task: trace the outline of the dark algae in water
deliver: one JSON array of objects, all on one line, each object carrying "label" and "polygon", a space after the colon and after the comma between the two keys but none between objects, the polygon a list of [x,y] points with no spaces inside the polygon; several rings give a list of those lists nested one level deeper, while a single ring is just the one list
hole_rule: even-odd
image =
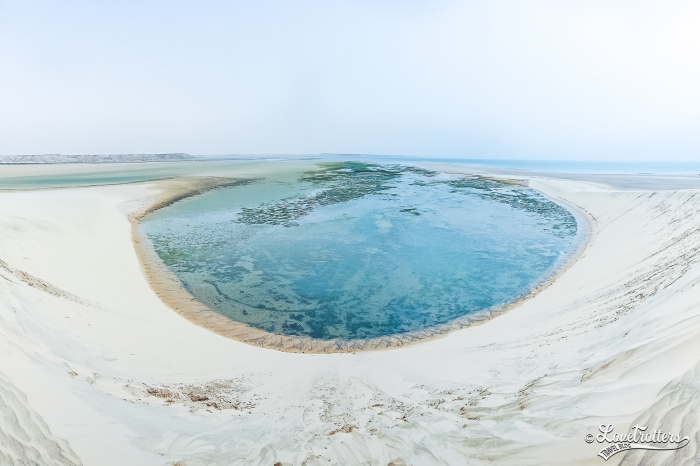
[{"label": "dark algae in water", "polygon": [[541,216],[544,221],[549,222],[553,233],[563,237],[575,235],[577,230],[576,219],[564,208],[555,203],[549,201],[540,193],[531,189],[509,189],[503,183],[483,178],[461,178],[461,179],[446,181],[448,185],[455,188],[453,192],[481,197],[481,199],[504,203],[515,209],[518,209]]},{"label": "dark algae in water", "polygon": [[152,241],[159,256],[197,300],[233,320],[277,334],[329,340],[369,339],[425,330],[518,298],[546,278],[572,245],[577,225],[571,213],[529,188],[478,178],[457,178],[413,167],[346,162],[320,165],[317,170],[300,174],[295,180],[269,180],[205,194],[168,207],[142,222],[141,228]]},{"label": "dark algae in water", "polygon": [[429,176],[434,173],[428,171],[397,166],[383,166],[350,162],[344,163],[329,163],[323,164],[323,169],[307,173],[301,177],[299,181],[308,183],[322,190],[310,196],[296,196],[273,203],[251,208],[243,208],[237,221],[249,225],[261,224],[290,226],[295,225],[295,221],[309,214],[314,209],[359,199],[369,195],[382,193],[395,186],[391,183],[408,171],[421,172]]}]

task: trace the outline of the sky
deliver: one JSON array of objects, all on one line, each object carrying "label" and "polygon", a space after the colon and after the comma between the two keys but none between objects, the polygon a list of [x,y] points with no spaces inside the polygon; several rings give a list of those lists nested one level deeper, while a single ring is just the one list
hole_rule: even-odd
[{"label": "sky", "polygon": [[700,160],[700,1],[596,1],[444,1],[384,0],[132,1],[10,1],[0,0],[0,154],[95,154],[184,152],[192,154],[268,154],[355,153],[436,157],[579,160]]}]

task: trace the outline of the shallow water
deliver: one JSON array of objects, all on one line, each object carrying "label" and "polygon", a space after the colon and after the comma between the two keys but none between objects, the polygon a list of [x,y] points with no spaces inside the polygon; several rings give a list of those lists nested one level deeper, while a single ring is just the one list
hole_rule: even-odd
[{"label": "shallow water", "polygon": [[124,163],[90,164],[86,163],[44,164],[0,165],[0,190],[19,190],[76,187],[132,183],[186,176],[210,176],[254,178],[272,172],[282,172],[293,171],[301,165],[311,166],[318,157],[310,159],[309,158],[264,159],[220,160],[143,163]]},{"label": "shallow water", "polygon": [[423,330],[517,299],[545,279],[572,249],[578,225],[570,212],[531,189],[468,177],[456,177],[404,166],[343,162],[322,164],[312,171],[272,176],[246,185],[223,189],[178,202],[148,216],[139,227],[153,243],[157,253],[196,299],[229,318],[273,333],[322,339],[367,339]]}]

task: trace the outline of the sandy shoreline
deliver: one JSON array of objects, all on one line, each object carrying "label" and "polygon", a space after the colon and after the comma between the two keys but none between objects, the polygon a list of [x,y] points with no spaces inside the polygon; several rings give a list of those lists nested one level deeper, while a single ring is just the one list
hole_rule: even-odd
[{"label": "sandy shoreline", "polygon": [[[295,353],[349,353],[361,351],[391,350],[443,337],[452,332],[476,325],[481,325],[515,308],[538,294],[545,289],[574,264],[584,251],[594,228],[594,222],[586,211],[562,199],[549,199],[576,213],[578,226],[588,228],[585,232],[576,235],[583,237],[555,268],[552,273],[525,295],[503,304],[458,318],[450,322],[421,331],[371,339],[347,340],[321,340],[303,337],[293,337],[271,333],[227,318],[198,301],[186,290],[180,281],[167,267],[158,256],[149,240],[139,233],[138,223],[148,214],[183,199],[213,190],[242,184],[250,180],[210,177],[188,177],[151,182],[159,193],[147,199],[137,210],[129,213],[132,229],[132,240],[144,274],[155,294],[171,309],[191,322],[223,337],[260,347]],[[484,177],[492,181],[523,185],[528,184],[520,180],[500,179],[496,177]]]},{"label": "sandy shoreline", "polygon": [[622,190],[588,181],[530,177],[530,185],[550,197],[585,209],[595,222],[585,250],[545,288],[498,318],[392,351],[368,351],[345,354],[299,354],[262,348],[219,336],[192,323],[167,307],[146,281],[132,241],[133,215],[161,194],[153,183],[83,188],[0,193],[0,409],[3,420],[0,459],[11,464],[113,466],[188,466],[276,464],[317,466],[330,464],[407,465],[598,465],[600,446],[583,441],[603,423],[611,423],[622,433],[636,422],[690,436],[691,445],[675,452],[636,452],[616,455],[604,464],[697,464],[700,402],[694,387],[700,386],[700,269],[700,190],[630,189],[631,179]]}]

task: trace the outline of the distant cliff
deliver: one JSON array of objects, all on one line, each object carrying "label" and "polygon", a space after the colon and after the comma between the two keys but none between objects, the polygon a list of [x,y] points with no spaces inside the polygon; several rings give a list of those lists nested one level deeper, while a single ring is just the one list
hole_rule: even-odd
[{"label": "distant cliff", "polygon": [[168,153],[164,154],[121,154],[99,155],[71,155],[55,154],[33,155],[0,155],[0,164],[48,164],[71,163],[90,163],[94,164],[107,163],[133,163],[156,162],[199,160],[203,157],[180,153]]}]

